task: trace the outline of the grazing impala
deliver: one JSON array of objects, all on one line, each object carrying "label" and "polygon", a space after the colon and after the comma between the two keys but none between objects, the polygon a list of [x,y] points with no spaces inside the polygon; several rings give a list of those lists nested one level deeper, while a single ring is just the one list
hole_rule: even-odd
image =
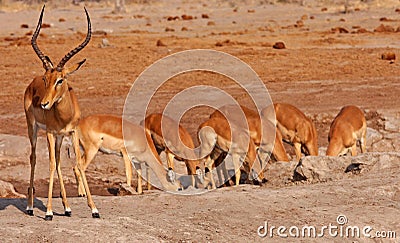
[{"label": "grazing impala", "polygon": [[[80,138],[80,143],[84,151],[84,164],[83,169],[85,170],[99,150],[108,153],[122,155],[124,161],[127,181],[128,186],[131,186],[132,174],[132,161],[138,164],[138,185],[137,190],[140,195],[142,192],[142,187],[141,164],[145,163],[151,167],[165,189],[169,191],[177,191],[179,186],[168,182],[166,172],[161,168],[162,163],[157,154],[149,133],[144,134],[144,128],[140,126],[131,123],[119,117],[111,115],[91,115],[81,120],[78,127]],[[78,168],[75,166],[74,170],[78,185],[78,191],[81,196],[83,192],[83,187]],[[124,134],[122,125],[126,129]],[[149,183],[149,175],[148,180]]]},{"label": "grazing impala", "polygon": [[294,146],[296,155],[297,161],[300,161],[302,152],[306,155],[311,155],[318,156],[318,138],[315,126],[312,121],[302,112],[297,108],[292,105],[283,103],[276,103],[274,106],[276,116],[277,126],[281,133],[284,141]]},{"label": "grazing impala", "polygon": [[367,131],[366,121],[365,117],[363,113],[358,107],[354,106],[344,106],[341,110],[337,116],[336,116],[331,125],[328,138],[329,144],[326,153],[327,156],[341,156],[346,154],[350,151],[353,156],[357,155],[357,151],[356,147],[358,142],[360,142],[360,147],[362,153],[366,152],[366,129]]},{"label": "grazing impala", "polygon": [[256,148],[247,131],[234,124],[231,124],[225,119],[214,117],[206,121],[199,126],[198,136],[201,142],[200,151],[200,157],[205,157],[206,175],[208,174],[208,179],[211,183],[212,189],[216,188],[215,182],[211,172],[213,167],[214,161],[224,152],[231,154],[233,161],[235,173],[235,185],[239,185],[240,175],[241,174],[240,169],[242,162],[245,171],[253,176],[253,179],[258,179],[259,183],[263,179],[261,164],[257,161]]},{"label": "grazing impala", "polygon": [[91,36],[91,25],[88,12],[85,10],[88,28],[86,37],[83,43],[65,55],[55,68],[49,58],[45,56],[38,47],[36,40],[39,34],[41,27],[44,8],[43,6],[37,26],[32,38],[31,43],[34,50],[42,62],[45,70],[44,75],[36,77],[25,90],[24,99],[24,106],[31,148],[30,162],[31,166],[30,181],[30,185],[28,191],[28,198],[27,213],[33,216],[34,188],[34,176],[36,160],[36,152],[37,132],[39,128],[45,129],[48,143],[50,175],[49,184],[47,210],[45,220],[52,220],[53,216],[52,207],[52,198],[54,175],[56,168],[60,183],[62,200],[66,216],[71,216],[71,210],[68,204],[61,171],[60,160],[60,148],[62,144],[63,137],[71,135],[77,159],[77,167],[82,177],[84,186],[87,193],[88,204],[92,211],[92,217],[97,218],[100,216],[91,197],[80,157],[79,140],[76,128],[80,118],[80,111],[77,99],[74,92],[67,82],[68,75],[79,69],[85,60],[82,61],[68,68],[64,66],[71,58],[85,47],[89,43]]},{"label": "grazing impala", "polygon": [[[141,123],[149,132],[157,149],[158,155],[163,151],[166,152],[168,169],[174,171],[174,158],[180,161],[184,161],[187,168],[187,172],[191,177],[193,188],[195,185],[195,175],[199,173],[200,164],[193,150],[195,147],[192,138],[186,129],[170,117],[158,113],[147,115],[147,117]],[[179,136],[176,135],[178,134],[177,127],[179,130]],[[163,126],[166,129],[162,129]]]},{"label": "grazing impala", "polygon": [[[259,113],[244,106],[239,107],[232,105],[226,105],[221,107],[210,115],[210,117],[217,117],[225,119],[225,116],[229,117],[229,119],[237,125],[245,128],[246,124],[240,124],[240,112],[239,114],[238,109],[242,110],[246,118],[248,128],[250,132],[250,136],[254,143],[258,147],[266,147],[263,149],[271,150],[272,144],[274,145],[272,150],[272,154],[277,161],[284,161],[288,162],[289,160],[284,147],[282,143],[282,136],[278,130],[274,128],[274,121],[267,116],[265,120],[263,116],[260,118]],[[262,129],[265,133],[262,137]],[[263,152],[271,153],[271,151],[265,151]],[[275,135],[275,138],[270,137]]]}]

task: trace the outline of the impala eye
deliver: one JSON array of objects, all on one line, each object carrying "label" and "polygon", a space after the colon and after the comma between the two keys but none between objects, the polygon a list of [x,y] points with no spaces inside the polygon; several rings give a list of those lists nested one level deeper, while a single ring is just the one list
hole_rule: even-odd
[{"label": "impala eye", "polygon": [[57,79],[56,85],[61,85],[63,83],[64,79],[59,79],[58,81]]}]

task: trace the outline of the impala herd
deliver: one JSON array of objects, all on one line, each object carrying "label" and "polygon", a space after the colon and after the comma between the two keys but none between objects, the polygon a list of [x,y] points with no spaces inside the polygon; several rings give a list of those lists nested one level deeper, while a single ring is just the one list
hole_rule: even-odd
[{"label": "impala herd", "polygon": [[[267,163],[270,159],[289,162],[289,158],[283,145],[283,141],[294,146],[297,161],[301,160],[302,155],[318,156],[318,136],[313,122],[298,109],[291,105],[282,103],[271,105],[258,112],[243,106],[238,107],[230,105],[223,106],[210,115],[208,119],[200,125],[197,134],[200,144],[198,151],[193,140],[188,132],[179,122],[161,114],[150,114],[139,124],[134,124],[119,117],[110,115],[92,115],[82,119],[76,95],[67,82],[68,76],[82,66],[85,60],[66,68],[65,64],[88,44],[91,38],[91,24],[89,15],[85,8],[87,23],[87,34],[85,40],[77,47],[65,55],[55,68],[49,57],[43,54],[36,43],[41,27],[44,10],[43,6],[31,43],[45,70],[44,74],[35,78],[26,89],[24,96],[24,106],[31,149],[30,162],[31,166],[30,181],[28,191],[27,214],[33,215],[34,199],[34,179],[36,159],[36,146],[38,129],[45,129],[47,138],[50,164],[50,173],[47,209],[45,220],[53,220],[52,204],[54,175],[56,169],[60,183],[62,200],[66,216],[72,216],[63,181],[60,163],[60,150],[64,136],[71,136],[77,161],[74,170],[80,196],[86,196],[93,218],[100,218],[99,213],[93,201],[85,174],[85,170],[98,151],[122,155],[125,164],[127,185],[131,187],[133,163],[138,173],[137,191],[142,194],[142,166],[150,167],[160,188],[170,191],[182,190],[182,186],[174,171],[174,159],[184,162],[191,180],[191,186],[199,188],[217,188],[212,172],[216,166],[219,185],[229,179],[224,158],[229,154],[232,158],[235,175],[234,185],[239,185],[242,170],[247,174],[247,182],[265,183],[264,172]],[[366,152],[366,120],[361,110],[354,106],[345,106],[331,124],[329,135],[329,144],[326,155],[331,156],[345,155],[349,151],[355,156],[357,142],[361,143],[361,152]],[[164,169],[159,155],[163,150],[166,154],[168,168]],[[147,169],[147,181],[149,187],[150,173]]]}]

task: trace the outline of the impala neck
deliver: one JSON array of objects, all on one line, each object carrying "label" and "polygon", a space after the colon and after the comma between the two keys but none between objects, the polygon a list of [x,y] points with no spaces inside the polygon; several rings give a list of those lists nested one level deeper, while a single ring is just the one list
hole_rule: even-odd
[{"label": "impala neck", "polygon": [[67,91],[58,102],[54,104],[55,112],[55,114],[59,121],[63,123],[63,124],[67,124],[71,122],[75,116],[77,111],[74,106],[74,103],[71,97],[71,95],[69,91]]}]

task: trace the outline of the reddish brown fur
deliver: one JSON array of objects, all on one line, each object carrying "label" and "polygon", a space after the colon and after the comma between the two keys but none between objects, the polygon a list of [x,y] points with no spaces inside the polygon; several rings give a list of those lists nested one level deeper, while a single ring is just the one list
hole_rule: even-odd
[{"label": "reddish brown fur", "polygon": [[[128,187],[131,186],[132,172],[132,159],[140,164],[141,163],[147,163],[153,170],[159,178],[165,178],[165,171],[159,168],[162,163],[153,144],[150,135],[146,132],[146,138],[143,136],[144,132],[144,128],[131,123],[119,117],[111,115],[92,115],[83,119],[79,124],[80,138],[80,142],[85,152],[84,157],[85,164],[84,168],[85,170],[99,150],[109,153],[121,154],[124,160]],[[141,168],[138,171],[138,193],[142,193],[142,186]],[[80,189],[81,182],[79,176],[79,174],[75,173],[77,178],[79,194],[84,193]],[[164,187],[169,190],[167,182],[161,179]],[[124,125],[125,133],[123,133],[123,127]]]},{"label": "reddish brown fur", "polygon": [[[244,106],[240,106],[243,112],[246,117],[248,129],[249,129],[251,138],[256,146],[260,146],[262,142],[261,140],[262,138],[261,130],[262,132],[261,123],[261,119],[259,115],[256,111],[250,109]],[[277,161],[284,161],[288,162],[289,160],[282,142],[280,131],[276,129],[275,132],[277,133],[275,134],[274,147],[272,153]],[[229,112],[230,108],[228,106],[224,106],[214,112],[210,116],[210,118],[217,117],[217,118],[226,119],[224,115],[218,110],[222,110],[222,113]],[[271,125],[269,120],[264,120],[266,128],[270,131],[275,130],[270,128]]]},{"label": "reddish brown fur", "polygon": [[302,112],[297,108],[292,105],[282,103],[278,103],[274,105],[277,123],[277,126],[280,131],[282,135],[283,140],[291,144],[295,147],[296,156],[298,161],[300,161],[302,151],[307,155],[318,156],[318,137],[314,123]]},{"label": "reddish brown fur", "polygon": [[365,117],[363,113],[358,107],[354,106],[344,106],[341,110],[337,116],[336,116],[331,125],[328,138],[329,144],[327,150],[326,155],[331,156],[336,156],[345,155],[350,149],[353,156],[357,154],[356,150],[357,142],[360,141],[361,152],[363,153],[366,152],[366,121]]},{"label": "reddish brown fur", "polygon": [[[238,166],[240,165],[239,157],[244,157],[244,168],[247,173],[250,173],[251,168],[255,167],[260,180],[262,180],[263,177],[260,164],[255,162],[257,157],[254,143],[245,130],[233,124],[230,125],[226,119],[222,119],[214,116],[200,125],[198,135],[201,141],[202,149],[208,150],[211,149],[211,154],[206,155],[207,162],[206,164],[207,168],[211,171],[215,158],[219,157],[221,152],[227,152],[232,153],[234,165],[235,165],[236,180],[235,184],[238,185],[240,177],[240,170]],[[232,134],[235,134],[237,142],[235,146],[231,147],[232,143]],[[215,184],[211,175],[212,186],[215,188]],[[213,131],[208,130],[207,127],[212,128]],[[216,151],[215,144],[219,147]],[[244,142],[248,139],[248,143]],[[202,157],[204,154],[200,153]]]},{"label": "reddish brown fur", "polygon": [[[174,169],[173,157],[178,160],[184,161],[187,168],[188,175],[192,175],[192,185],[195,186],[194,176],[196,173],[196,169],[201,165],[197,159],[192,159],[196,157],[194,153],[188,149],[195,149],[194,143],[190,135],[187,130],[183,127],[176,121],[164,115],[158,113],[147,115],[147,117],[141,123],[146,129],[150,131],[154,144],[158,148],[158,152],[165,151],[167,155],[168,168]],[[172,128],[175,127],[178,126],[179,130],[179,136],[180,140],[172,133],[176,130]],[[171,151],[166,144],[165,138],[172,139],[168,142],[173,147],[174,151]],[[164,131],[166,138],[163,136],[162,123],[163,122],[165,127],[170,128]],[[184,157],[189,158],[188,160],[177,155],[179,154],[184,154]],[[182,143],[188,148],[181,147]]]}]

